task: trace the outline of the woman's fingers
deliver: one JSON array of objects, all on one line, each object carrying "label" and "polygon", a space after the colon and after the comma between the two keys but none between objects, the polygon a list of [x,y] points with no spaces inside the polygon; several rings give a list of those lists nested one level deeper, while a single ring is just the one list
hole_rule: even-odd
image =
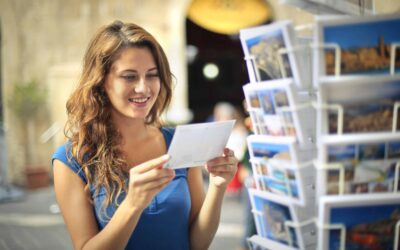
[{"label": "woman's fingers", "polygon": [[224,148],[224,156],[233,157],[235,157],[234,152],[234,151],[228,148]]},{"label": "woman's fingers", "polygon": [[171,169],[158,169],[156,168],[143,173],[141,173],[131,172],[131,176],[132,180],[135,184],[142,184],[155,181],[165,178],[170,179],[174,177],[175,173],[175,171]]},{"label": "woman's fingers", "polygon": [[231,172],[236,170],[236,164],[225,164],[223,165],[207,165],[207,169],[211,172],[216,173],[226,173]]},{"label": "woman's fingers", "polygon": [[163,165],[169,160],[170,156],[166,154],[157,158],[150,160],[139,165],[131,169],[131,171],[136,171],[140,173],[144,173],[156,168],[162,168]]},{"label": "woman's fingers", "polygon": [[215,158],[207,162],[206,166],[209,171],[213,173],[224,173],[235,172],[237,168],[238,161],[234,155],[234,152],[228,148],[225,148],[224,151],[223,156]]},{"label": "woman's fingers", "polygon": [[143,183],[141,186],[143,190],[148,190],[150,191],[154,189],[161,189],[169,183],[173,178],[174,177],[167,176],[162,178],[161,178],[151,181]]}]

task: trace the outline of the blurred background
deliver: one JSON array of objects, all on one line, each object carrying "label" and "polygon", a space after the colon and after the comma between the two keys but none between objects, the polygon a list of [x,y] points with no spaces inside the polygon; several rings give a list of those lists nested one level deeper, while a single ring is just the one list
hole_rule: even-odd
[{"label": "blurred background", "polygon": [[[282,4],[280,0],[70,0],[0,0],[0,249],[71,249],[69,239],[57,210],[52,189],[51,157],[56,147],[64,142],[63,128],[66,121],[65,103],[79,77],[83,55],[89,40],[98,28],[117,19],[138,24],[144,27],[159,40],[169,59],[172,71],[176,78],[171,106],[163,117],[169,125],[208,121],[212,116],[215,105],[220,102],[230,103],[243,116],[245,112],[242,103],[244,99],[242,86],[249,81],[239,37],[240,29],[286,19],[292,20],[297,27],[312,24],[315,16],[323,13],[317,8],[313,10]],[[243,203],[235,195],[227,198],[221,226],[212,249],[235,249],[240,243],[240,238],[243,231]],[[375,0],[375,13],[400,13],[400,0]],[[44,247],[40,240],[44,237],[57,239],[64,248]],[[49,235],[41,235],[37,229],[48,229]],[[16,243],[26,238],[30,247]],[[303,30],[305,36],[311,36],[310,30]],[[13,241],[11,236],[20,233]],[[20,217],[27,220],[21,222]]]}]

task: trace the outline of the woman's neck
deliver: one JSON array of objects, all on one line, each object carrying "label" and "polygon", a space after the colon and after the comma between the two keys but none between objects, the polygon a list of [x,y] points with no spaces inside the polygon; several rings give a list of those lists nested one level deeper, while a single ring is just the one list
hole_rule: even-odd
[{"label": "woman's neck", "polygon": [[125,117],[121,116],[117,114],[113,114],[112,117],[113,123],[116,129],[120,135],[121,135],[123,144],[135,142],[144,140],[148,135],[148,126],[150,125],[146,125],[143,119],[137,119]]}]

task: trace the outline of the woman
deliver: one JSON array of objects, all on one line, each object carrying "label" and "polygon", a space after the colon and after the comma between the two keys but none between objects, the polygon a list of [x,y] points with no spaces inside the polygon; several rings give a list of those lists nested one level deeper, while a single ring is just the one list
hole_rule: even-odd
[{"label": "woman", "polygon": [[223,197],[226,187],[237,170],[237,161],[232,151],[226,148],[223,155],[207,162],[206,167],[210,177],[207,195],[204,191],[200,168],[193,168],[174,170],[162,168],[168,160],[166,153],[174,131],[170,129],[161,127],[160,115],[170,102],[172,76],[167,59],[160,45],[149,33],[139,26],[117,21],[101,29],[91,41],[84,58],[83,70],[78,87],[72,94],[67,103],[68,122],[66,128],[66,134],[69,140],[56,151],[53,157],[54,177],[56,197],[74,245],[76,249],[208,249],[218,227]]}]

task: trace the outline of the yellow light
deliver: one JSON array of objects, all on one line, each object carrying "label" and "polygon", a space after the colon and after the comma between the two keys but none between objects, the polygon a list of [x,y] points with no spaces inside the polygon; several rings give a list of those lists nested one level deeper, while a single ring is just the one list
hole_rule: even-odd
[{"label": "yellow light", "polygon": [[270,19],[272,15],[270,7],[265,0],[193,0],[190,5],[188,11],[188,18],[198,25],[206,29],[217,33],[228,34],[236,34],[243,28],[254,26],[264,23]]}]

